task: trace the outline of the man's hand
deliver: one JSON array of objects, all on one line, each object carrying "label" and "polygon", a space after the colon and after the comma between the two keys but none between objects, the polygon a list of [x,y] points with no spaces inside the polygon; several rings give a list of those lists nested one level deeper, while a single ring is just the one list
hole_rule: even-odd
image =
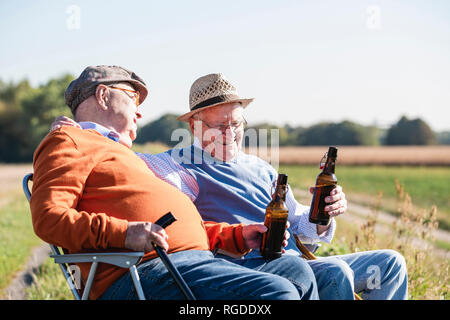
[{"label": "man's hand", "polygon": [[[267,232],[267,227],[263,224],[252,224],[243,226],[242,232],[245,244],[248,249],[260,249],[263,233]],[[286,247],[288,243],[287,239],[288,240],[290,236],[289,232],[286,231],[284,237],[283,244],[282,242],[283,247]],[[287,229],[291,225],[287,222]],[[283,252],[285,252],[284,250],[283,248]]]},{"label": "man's hand", "polygon": [[166,251],[168,250],[169,246],[167,242],[168,236],[165,231],[162,227],[156,224],[149,222],[128,222],[128,225],[125,242],[125,248],[135,251],[142,251],[146,252],[151,251],[154,249],[152,242],[164,249]]},{"label": "man's hand", "polygon": [[62,127],[63,126],[72,126],[80,128],[82,127],[76,122],[72,119],[65,116],[58,116],[55,120],[51,125],[50,132],[51,132]]},{"label": "man's hand", "polygon": [[[341,186],[337,185],[330,193],[330,195],[325,198],[325,202],[331,204],[326,206],[325,207],[325,211],[327,211],[330,216],[331,217],[335,217],[341,214],[345,213],[345,212],[347,208],[347,201],[344,193]],[[314,194],[314,187],[310,187],[310,193]]]},{"label": "man's hand", "polygon": [[[347,201],[344,193],[341,186],[337,185],[330,193],[330,195],[325,198],[325,202],[331,204],[324,207],[326,212],[327,211],[331,218],[336,217],[341,214],[344,214],[347,208]],[[317,225],[317,234],[320,235],[324,233],[329,227],[331,223],[331,219],[330,218],[330,222],[327,226]],[[314,194],[314,187],[310,187],[310,193]]]}]

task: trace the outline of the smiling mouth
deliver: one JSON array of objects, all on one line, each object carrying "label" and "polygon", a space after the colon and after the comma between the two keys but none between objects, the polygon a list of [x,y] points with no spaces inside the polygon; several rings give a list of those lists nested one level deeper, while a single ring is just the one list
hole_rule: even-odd
[{"label": "smiling mouth", "polygon": [[220,145],[227,146],[232,145],[236,142],[237,138],[233,139],[231,142],[227,143],[222,143],[224,142],[221,143],[217,143]]}]

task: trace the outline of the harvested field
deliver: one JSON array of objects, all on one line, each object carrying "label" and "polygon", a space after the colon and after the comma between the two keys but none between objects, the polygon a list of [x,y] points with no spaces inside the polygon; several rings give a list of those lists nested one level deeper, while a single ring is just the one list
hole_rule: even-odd
[{"label": "harvested field", "polygon": [[21,188],[21,182],[23,177],[28,173],[32,172],[33,168],[32,169],[32,164],[0,164],[0,178],[2,182],[0,185],[0,191],[6,191],[17,188]]},{"label": "harvested field", "polygon": [[13,194],[21,193],[22,187],[22,180],[24,175],[33,171],[32,164],[0,164],[0,207],[6,204],[10,201]]},{"label": "harvested field", "polygon": [[[450,166],[450,146],[353,146],[338,146],[339,150],[338,155],[338,160],[340,165],[405,165],[446,166]],[[324,153],[328,150],[328,146],[318,146],[310,147],[297,146],[293,147],[279,147],[279,164],[310,164],[317,165]],[[271,150],[269,146],[266,153],[264,149],[257,154],[254,148],[247,148],[246,152],[257,155],[269,162]],[[271,151],[276,153],[276,150]]]}]

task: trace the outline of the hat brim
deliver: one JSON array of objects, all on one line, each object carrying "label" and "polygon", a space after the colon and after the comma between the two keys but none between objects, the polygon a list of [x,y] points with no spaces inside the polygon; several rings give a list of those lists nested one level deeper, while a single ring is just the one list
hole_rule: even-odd
[{"label": "hat brim", "polygon": [[251,98],[247,99],[234,99],[226,101],[220,102],[203,107],[189,112],[178,117],[177,116],[177,120],[181,121],[188,122],[191,117],[197,113],[198,113],[206,109],[225,104],[234,103],[241,103],[242,107],[245,108],[254,100],[254,98]]}]

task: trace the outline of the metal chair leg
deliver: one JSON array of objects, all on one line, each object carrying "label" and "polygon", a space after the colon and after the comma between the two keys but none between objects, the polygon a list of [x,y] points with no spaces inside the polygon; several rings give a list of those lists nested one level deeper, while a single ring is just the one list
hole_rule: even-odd
[{"label": "metal chair leg", "polygon": [[139,300],[146,300],[145,297],[140,281],[136,266],[134,265],[129,268],[129,271],[134,284]]},{"label": "metal chair leg", "polygon": [[93,282],[97,268],[98,264],[98,262],[93,262],[91,266],[91,267],[86,284],[84,291],[83,290],[82,300],[87,300],[89,297],[90,292]]}]

